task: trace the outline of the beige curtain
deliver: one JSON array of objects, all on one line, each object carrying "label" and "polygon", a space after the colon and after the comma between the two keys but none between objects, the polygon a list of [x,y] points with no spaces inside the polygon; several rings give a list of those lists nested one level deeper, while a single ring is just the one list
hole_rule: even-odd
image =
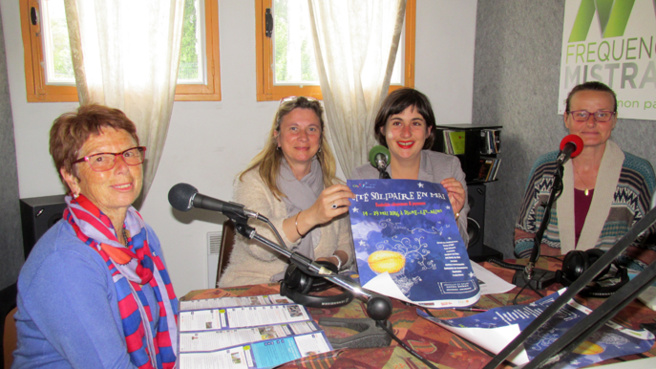
[{"label": "beige curtain", "polygon": [[402,31],[405,12],[406,0],[360,0],[356,1],[342,0],[308,0],[313,33],[315,53],[330,136],[338,160],[345,175],[349,178],[354,168],[367,162],[369,150],[377,144],[373,135],[373,122],[382,101],[387,93]]},{"label": "beige curtain", "polygon": [[174,100],[180,51],[184,0],[64,0],[79,100],[81,104],[97,103],[120,109],[136,124],[141,144],[147,146],[143,190],[139,203],[143,203],[155,176],[166,137]]}]

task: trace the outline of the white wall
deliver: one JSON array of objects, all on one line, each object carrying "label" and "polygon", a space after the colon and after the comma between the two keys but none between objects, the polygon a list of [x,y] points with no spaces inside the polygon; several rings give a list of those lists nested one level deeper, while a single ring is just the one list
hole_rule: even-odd
[{"label": "white wall", "polygon": [[[206,238],[208,232],[219,230],[223,216],[200,210],[187,213],[173,212],[167,200],[168,190],[177,182],[187,182],[197,187],[201,193],[223,199],[232,198],[232,179],[262,147],[278,102],[256,102],[255,71],[255,46],[254,1],[219,0],[222,94],[221,102],[177,102],[174,107],[167,140],[156,178],[141,212],[148,223],[154,228],[162,242],[171,276],[178,295],[207,287]],[[428,95],[434,105],[439,124],[471,122],[476,11],[477,0],[417,0],[417,29],[415,87]],[[53,120],[62,113],[76,108],[78,103],[27,103],[22,43],[18,1],[2,1],[0,7],[4,31],[17,156],[20,198],[61,194],[63,189],[48,153],[48,132]]]}]

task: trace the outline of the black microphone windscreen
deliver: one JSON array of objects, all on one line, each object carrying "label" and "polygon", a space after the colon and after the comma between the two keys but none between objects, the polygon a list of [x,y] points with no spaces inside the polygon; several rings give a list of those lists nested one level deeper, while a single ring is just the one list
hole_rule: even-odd
[{"label": "black microphone windscreen", "polygon": [[196,188],[191,185],[184,183],[180,183],[173,186],[170,190],[168,194],[168,200],[172,207],[178,210],[182,211],[186,211],[190,210],[193,206],[193,202],[194,196],[199,192]]},{"label": "black microphone windscreen", "polygon": [[377,169],[378,165],[376,157],[379,153],[385,156],[385,163],[389,163],[389,149],[381,145],[377,145],[372,148],[369,153],[369,160],[372,166],[376,167]]}]

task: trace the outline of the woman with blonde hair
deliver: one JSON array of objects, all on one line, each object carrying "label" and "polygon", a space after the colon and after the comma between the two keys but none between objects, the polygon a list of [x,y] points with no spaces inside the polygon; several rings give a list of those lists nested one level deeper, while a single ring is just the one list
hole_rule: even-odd
[{"label": "woman with blonde hair", "polygon": [[[287,247],[313,260],[332,263],[339,271],[353,262],[353,248],[348,217],[349,199],[354,197],[350,189],[335,177],[335,160],[326,139],[322,107],[319,101],[304,97],[292,97],[283,100],[275,116],[268,140],[263,150],[257,155],[235,181],[234,197],[236,202],[267,217],[279,231]],[[283,278],[288,261],[266,246],[238,235],[227,267],[219,282],[220,287],[276,282]],[[261,236],[274,240],[273,232],[258,222],[251,223]]]}]

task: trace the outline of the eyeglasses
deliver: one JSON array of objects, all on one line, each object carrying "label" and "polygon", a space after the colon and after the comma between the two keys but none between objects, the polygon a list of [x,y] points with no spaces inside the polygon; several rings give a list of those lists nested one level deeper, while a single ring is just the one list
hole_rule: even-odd
[{"label": "eyeglasses", "polygon": [[598,122],[607,122],[617,113],[610,111],[597,111],[594,113],[589,112],[585,110],[579,110],[573,111],[568,112],[576,122],[587,122],[590,116],[594,116],[594,120]]},{"label": "eyeglasses", "polygon": [[126,164],[130,166],[135,166],[143,163],[145,155],[146,147],[142,146],[137,147],[133,147],[118,153],[100,153],[87,156],[76,160],[73,164],[84,162],[88,162],[93,171],[100,172],[110,170],[116,166],[116,157],[121,156]]}]

